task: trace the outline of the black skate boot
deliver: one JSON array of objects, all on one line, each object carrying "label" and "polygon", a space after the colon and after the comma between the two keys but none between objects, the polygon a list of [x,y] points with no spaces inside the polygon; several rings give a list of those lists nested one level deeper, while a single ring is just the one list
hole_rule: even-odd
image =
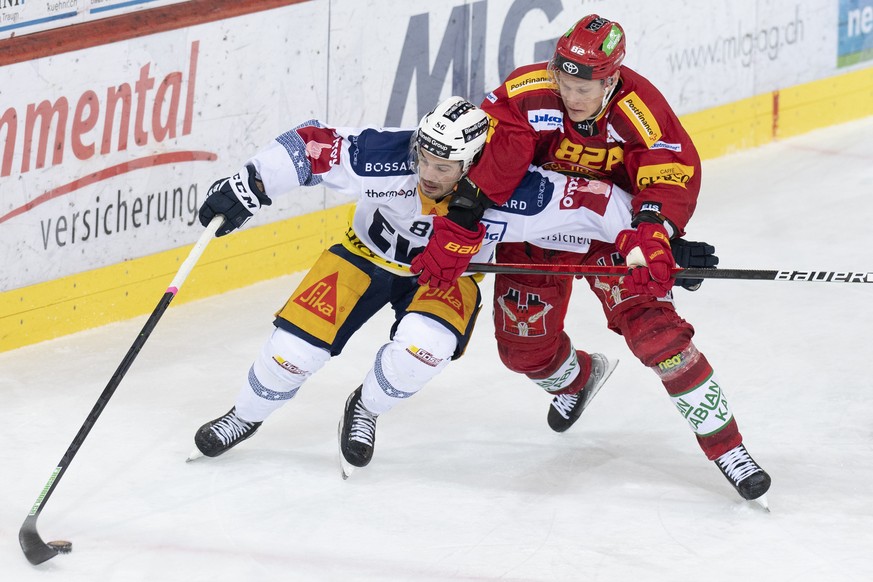
[{"label": "black skate boot", "polygon": [[199,452],[208,457],[217,457],[254,434],[263,422],[248,422],[238,418],[234,407],[226,414],[201,426],[195,435],[195,444]]},{"label": "black skate boot", "polygon": [[609,377],[617,365],[619,360],[612,361],[602,354],[595,353],[590,355],[592,361],[591,366],[591,373],[582,390],[575,394],[559,394],[553,399],[548,411],[547,420],[550,427],[557,432],[563,432],[569,429],[577,420],[581,414]]},{"label": "black skate boot", "polygon": [[750,456],[744,446],[740,444],[716,459],[715,463],[741,496],[745,499],[755,501],[769,510],[766,498],[766,494],[771,484],[771,478]]},{"label": "black skate boot", "polygon": [[343,416],[338,426],[339,437],[340,459],[344,479],[348,478],[356,467],[365,467],[371,460],[374,449],[377,416],[366,409],[361,400],[362,386],[360,386],[348,397]]}]

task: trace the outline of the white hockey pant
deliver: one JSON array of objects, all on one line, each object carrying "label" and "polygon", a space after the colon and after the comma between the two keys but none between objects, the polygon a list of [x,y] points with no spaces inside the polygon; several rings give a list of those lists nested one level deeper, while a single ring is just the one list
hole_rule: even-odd
[{"label": "white hockey pant", "polygon": [[259,422],[265,420],[269,415],[295,396],[301,385],[331,358],[328,351],[313,345],[277,327],[265,345],[249,370],[247,384],[241,389],[236,402],[236,412],[242,418],[251,422]]},{"label": "white hockey pant", "polygon": [[382,414],[391,409],[402,400],[410,397],[420,390],[448,364],[457,347],[457,340],[455,335],[443,325],[434,320],[416,313],[408,313],[401,321],[395,333],[393,340],[380,348],[376,356],[373,368],[368,372],[363,383],[362,399],[365,406],[371,413]]}]

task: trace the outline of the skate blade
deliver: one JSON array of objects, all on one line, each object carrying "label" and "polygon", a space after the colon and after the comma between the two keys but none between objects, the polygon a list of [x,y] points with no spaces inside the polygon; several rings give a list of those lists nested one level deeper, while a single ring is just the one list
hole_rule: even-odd
[{"label": "skate blade", "polygon": [[597,384],[593,387],[592,387],[590,396],[588,398],[589,401],[593,399],[600,390],[605,384],[615,370],[618,365],[620,360],[617,358],[613,360],[609,360],[609,365],[603,376]]},{"label": "skate blade", "polygon": [[353,473],[357,467],[349,463],[345,458],[342,452],[342,446],[341,442],[342,438],[342,420],[338,423],[337,432],[338,458],[341,470],[341,475],[343,480],[347,480]]},{"label": "skate blade", "polygon": [[186,460],[186,463],[191,462],[200,458],[204,456],[202,452],[198,449],[195,446],[195,448],[189,455]]},{"label": "skate blade", "polygon": [[340,459],[341,475],[343,480],[347,480],[355,471],[356,467],[346,462],[340,452]]},{"label": "skate blade", "polygon": [[766,512],[770,513],[769,505],[766,494],[763,495],[751,501],[763,508]]}]

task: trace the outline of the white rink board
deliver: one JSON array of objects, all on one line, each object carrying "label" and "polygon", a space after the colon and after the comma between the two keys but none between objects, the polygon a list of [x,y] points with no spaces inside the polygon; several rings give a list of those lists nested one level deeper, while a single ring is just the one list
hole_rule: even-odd
[{"label": "white rink board", "polygon": [[[191,244],[200,233],[195,212],[213,180],[237,170],[243,161],[282,131],[313,117],[337,126],[412,125],[440,99],[459,93],[477,102],[516,66],[549,57],[556,38],[585,13],[596,12],[623,23],[629,42],[627,64],[652,78],[681,116],[870,65],[865,63],[842,69],[837,67],[846,5],[873,5],[873,0],[827,0],[637,1],[485,0],[470,2],[315,0],[259,13],[0,67],[0,259],[7,267],[0,271],[0,290],[14,289]],[[296,191],[257,216],[251,224],[264,224],[335,206],[346,201],[320,188]],[[109,88],[126,84],[130,89],[131,126],[124,132],[116,115],[105,153],[102,147]],[[49,129],[28,118],[28,108],[55,106],[66,115],[63,123],[56,112]],[[176,162],[135,169],[130,166],[168,156]],[[156,110],[159,126],[176,130],[158,139],[154,130]],[[200,160],[183,161],[181,152],[199,152]],[[93,90],[97,113],[83,100]],[[129,138],[126,150],[118,147],[122,134]],[[157,96],[167,78],[172,88]],[[175,124],[167,122],[170,110],[176,112]],[[137,128],[147,139],[136,144]],[[51,145],[61,141],[58,159]]]},{"label": "white rink board", "polygon": [[[258,14],[217,23],[168,32],[1,68],[2,79],[15,78],[15,87],[28,87],[23,91],[0,91],[3,103],[0,113],[10,107],[19,112],[18,134],[11,162],[12,174],[0,178],[0,219],[31,204],[36,205],[0,223],[0,262],[17,267],[0,272],[0,289],[11,289],[171,249],[193,242],[200,233],[197,210],[213,180],[238,170],[243,161],[293,120],[315,118],[325,110],[326,58],[322,38],[327,27],[327,13],[311,2],[273,11],[270,20]],[[69,103],[60,163],[54,164],[50,148],[39,168],[37,137],[33,141],[28,163],[24,161],[27,108],[46,100],[54,104],[63,98]],[[119,173],[41,202],[48,193],[125,164],[147,164],[159,155],[183,158],[187,151],[210,155],[211,160],[180,161]],[[115,114],[108,153],[102,153],[110,88],[125,84],[130,90],[130,120],[126,132]],[[276,202],[269,213],[272,220],[310,213],[325,206],[322,188]],[[158,98],[163,80],[181,74],[176,123],[168,122],[174,96],[169,88]],[[161,126],[172,127],[176,134],[159,140],[154,127],[157,107]],[[96,114],[83,104],[81,116],[75,113],[90,90],[97,99]],[[89,157],[78,159],[72,133],[80,143],[95,149]],[[91,130],[74,132],[75,119],[86,120],[94,114]],[[58,117],[54,117],[47,143],[56,138]],[[300,27],[293,40],[286,35],[289,27]],[[137,135],[146,134],[145,143],[137,144]],[[120,150],[120,141],[127,138],[127,148]],[[183,194],[172,203],[176,188]]]}]

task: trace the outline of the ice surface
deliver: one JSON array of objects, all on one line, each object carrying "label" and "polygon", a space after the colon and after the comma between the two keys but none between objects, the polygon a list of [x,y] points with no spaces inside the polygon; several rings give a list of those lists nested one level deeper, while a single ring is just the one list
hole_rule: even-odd
[{"label": "ice surface", "polygon": [[[358,386],[392,321],[387,311],[375,319],[250,440],[224,456],[185,464],[196,428],[229,409],[252,360],[271,330],[272,314],[293,289],[300,275],[292,275],[202,301],[169,308],[43,510],[38,526],[44,540],[73,540],[74,551],[35,568],[25,561],[16,538],[21,522],[142,326],[144,317],[0,354],[0,397],[3,407],[0,489],[0,578],[14,582],[390,580],[620,581],[873,580],[873,386],[870,377],[873,285],[710,280],[696,293],[677,290],[678,311],[697,329],[696,343],[716,368],[751,454],[771,473],[770,515],[741,499],[699,448],[653,373],[634,360],[621,339],[605,329],[599,307],[586,288],[578,284],[567,325],[577,347],[622,358],[616,372],[574,428],[560,435],[546,427],[548,397],[525,379],[502,369],[494,348],[489,304],[484,309],[468,353],[416,396],[380,418],[375,460],[343,482],[336,452],[336,426],[348,393]],[[705,163],[703,194],[687,238],[716,243],[722,267],[873,271],[873,117]]]}]

